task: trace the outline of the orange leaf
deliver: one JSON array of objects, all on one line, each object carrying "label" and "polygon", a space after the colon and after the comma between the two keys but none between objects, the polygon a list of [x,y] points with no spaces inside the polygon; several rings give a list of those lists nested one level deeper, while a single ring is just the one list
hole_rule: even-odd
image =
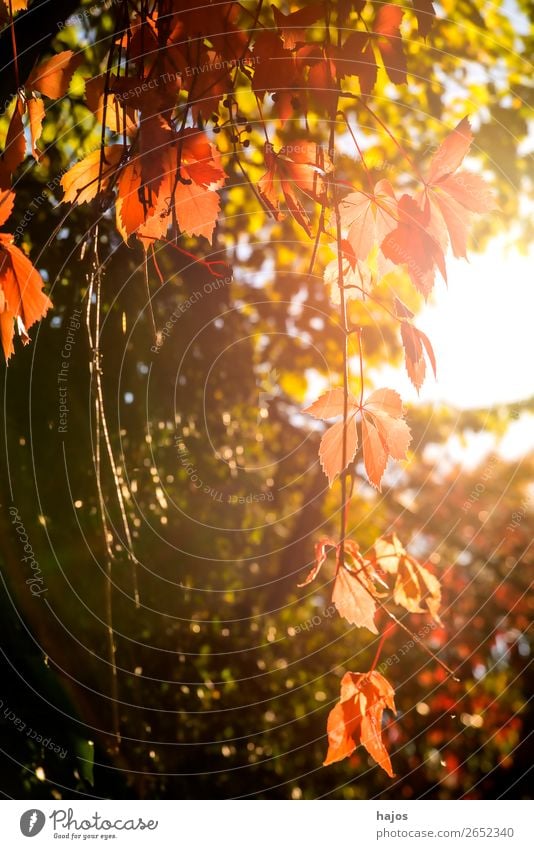
[{"label": "orange leaf", "polygon": [[[95,150],[68,170],[61,179],[61,183],[64,193],[63,202],[76,202],[80,204],[91,200],[99,193],[99,175],[100,179],[100,192],[105,191],[121,160],[124,150],[122,145],[117,144]],[[100,166],[102,155],[102,168]]]},{"label": "orange leaf", "polygon": [[376,565],[388,573],[396,575],[396,581],[394,591],[394,601],[408,611],[414,613],[424,612],[420,604],[425,603],[432,617],[437,623],[441,624],[438,611],[441,603],[441,586],[437,578],[433,575],[413,557],[408,554],[395,534],[390,534],[375,541],[371,557]]},{"label": "orange leaf", "polygon": [[[473,137],[468,119],[464,118],[451,134],[447,136],[431,160],[425,196],[429,200],[432,213],[431,228],[443,250],[447,248],[449,238],[454,255],[461,258],[467,258],[467,239],[472,212],[481,213],[495,209],[495,202],[491,191],[481,176],[465,171],[455,172],[469,151]],[[445,225],[443,237],[440,237],[440,221]]]},{"label": "orange leaf", "polygon": [[324,434],[320,442],[319,455],[321,465],[328,478],[330,487],[336,478],[353,460],[357,450],[358,442],[356,423],[353,416],[347,419],[345,445],[345,462],[343,462],[344,421],[340,421],[329,428]]},{"label": "orange leaf", "polygon": [[85,81],[85,97],[87,105],[101,124],[104,120],[104,103],[105,107],[105,125],[113,132],[120,134],[125,130],[128,136],[132,136],[137,131],[137,124],[135,120],[135,110],[127,102],[124,107],[121,101],[113,92],[109,92],[106,100],[105,93],[106,74]]},{"label": "orange leaf", "polygon": [[491,191],[483,179],[479,175],[466,171],[461,171],[456,174],[446,176],[439,184],[439,187],[445,191],[456,201],[470,211],[477,213],[482,213],[490,211],[496,207],[495,200]]},{"label": "orange leaf", "polygon": [[75,55],[71,49],[59,53],[39,64],[30,74],[26,83],[26,88],[31,91],[35,90],[52,99],[62,98],[67,92],[73,74],[83,59],[81,54]]},{"label": "orange leaf", "polygon": [[186,170],[185,176],[199,185],[206,187],[221,187],[226,179],[226,175],[220,163],[218,152],[210,142],[205,134],[191,128],[187,128],[178,135],[177,139],[180,167]]},{"label": "orange leaf", "polygon": [[220,207],[220,198],[217,192],[203,187],[193,182],[189,184],[178,182],[174,193],[176,217],[181,231],[189,236],[203,236],[211,242]]},{"label": "orange leaf", "polygon": [[326,185],[324,175],[333,168],[329,157],[319,145],[305,141],[296,140],[293,144],[282,147],[277,154],[270,145],[265,145],[265,161],[268,169],[258,182],[258,192],[279,221],[283,216],[280,210],[280,201],[282,197],[295,220],[303,227],[307,234],[311,235],[309,216],[296,193],[296,188],[313,200],[321,203],[325,201]]},{"label": "orange leaf", "polygon": [[434,185],[447,176],[453,173],[459,167],[469,150],[473,140],[473,136],[468,118],[466,116],[457,126],[444,140],[432,158],[429,171],[428,182],[430,185]]},{"label": "orange leaf", "polygon": [[0,190],[0,226],[4,224],[11,214],[15,199],[15,193],[9,189],[7,190]]},{"label": "orange leaf", "polygon": [[385,770],[390,777],[394,776],[389,756],[382,739],[382,718],[384,709],[388,708],[396,713],[394,701],[394,691],[390,684],[376,670],[368,673],[345,673],[341,683],[340,700],[328,716],[327,729],[329,746],[324,765],[328,765],[339,761],[350,755],[359,744],[363,745],[372,758]]},{"label": "orange leaf", "polygon": [[27,340],[26,331],[39,319],[43,317],[51,306],[51,302],[42,291],[43,283],[41,276],[23,252],[11,242],[13,238],[10,234],[0,234],[0,286],[2,311],[0,316],[2,344],[7,361],[13,352],[14,321],[17,320],[23,339]]},{"label": "orange leaf", "polygon": [[427,336],[408,321],[401,321],[401,336],[405,354],[405,361],[408,374],[412,383],[418,391],[422,385],[424,381],[426,370],[426,364],[424,354],[424,350],[427,353],[435,376],[436,376],[436,363],[433,348]]},{"label": "orange leaf", "polygon": [[436,239],[430,231],[430,210],[422,211],[412,196],[404,194],[399,201],[398,209],[400,218],[396,228],[389,233],[383,241],[381,246],[384,256],[396,264],[404,264],[413,284],[427,298],[432,289],[434,284],[436,266],[446,281],[446,273],[445,262],[442,248]]},{"label": "orange leaf", "polygon": [[357,260],[365,260],[377,241],[380,245],[387,234],[396,227],[396,198],[392,187],[388,180],[379,180],[376,185],[372,196],[362,192],[354,192],[348,195],[340,202],[339,207],[342,226],[348,228],[347,239]]},{"label": "orange leaf", "polygon": [[16,100],[15,107],[8,128],[5,144],[5,149],[2,156],[2,163],[7,173],[12,174],[24,160],[26,152],[26,143],[22,119],[25,107],[23,101],[19,95]]},{"label": "orange leaf", "polygon": [[37,141],[41,138],[42,126],[45,116],[45,109],[43,100],[40,98],[29,97],[27,101],[30,128],[31,144],[31,152],[35,159],[39,161],[41,154],[37,147]]},{"label": "orange leaf", "polygon": [[[337,388],[326,392],[318,399],[302,411],[316,418],[324,420],[338,416],[343,415],[344,405],[344,393],[342,388]],[[356,406],[356,400],[349,394],[349,406]]]},{"label": "orange leaf", "polygon": [[118,196],[116,202],[116,218],[117,228],[126,243],[131,234],[136,232],[147,216],[147,211],[139,196],[139,191],[141,187],[141,181],[140,166],[138,160],[132,160],[122,170],[117,182],[118,190]]},{"label": "orange leaf", "polygon": [[[353,396],[349,394],[347,408],[348,413],[346,422],[345,453],[345,464],[343,460],[344,425],[343,420],[335,424],[325,432],[320,442],[319,455],[321,465],[328,478],[330,487],[336,476],[342,472],[353,460],[358,446],[358,441],[355,417],[358,407],[357,403]],[[344,414],[343,389],[334,389],[325,393],[309,407],[304,410],[316,418],[326,419]]]},{"label": "orange leaf", "polygon": [[344,564],[339,563],[341,546],[329,537],[322,537],[315,545],[315,561],[313,567],[300,587],[306,586],[316,578],[327,558],[329,548],[336,549],[336,573],[333,590],[332,600],[338,611],[350,624],[367,628],[373,633],[377,633],[374,618],[378,594],[373,581],[384,583],[378,575],[373,562],[363,559],[356,541],[349,539],[344,540]]},{"label": "orange leaf", "polygon": [[370,395],[362,408],[362,444],[364,463],[370,482],[379,489],[389,456],[395,459],[404,459],[411,440],[410,430],[403,418],[404,413],[400,396],[395,391],[388,389],[382,389],[374,392]]},{"label": "orange leaf", "polygon": [[341,565],[338,570],[334,585],[332,600],[341,616],[345,618],[349,623],[358,627],[365,627],[375,634],[379,633],[374,623],[374,616],[376,612],[376,605],[373,597],[376,593],[373,585],[366,573],[363,558],[361,562],[362,566],[354,572]]}]

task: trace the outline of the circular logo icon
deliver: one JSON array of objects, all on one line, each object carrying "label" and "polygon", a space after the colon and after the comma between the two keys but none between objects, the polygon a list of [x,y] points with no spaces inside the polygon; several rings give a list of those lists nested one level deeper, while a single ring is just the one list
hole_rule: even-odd
[{"label": "circular logo icon", "polygon": [[46,821],[45,815],[41,810],[35,809],[31,809],[22,814],[20,821],[20,828],[23,835],[27,837],[33,837],[40,833],[44,826]]}]

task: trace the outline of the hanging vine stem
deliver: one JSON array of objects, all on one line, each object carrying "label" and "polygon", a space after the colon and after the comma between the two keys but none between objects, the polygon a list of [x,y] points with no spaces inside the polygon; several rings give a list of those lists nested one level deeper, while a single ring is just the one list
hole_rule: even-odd
[{"label": "hanging vine stem", "polygon": [[[342,366],[343,370],[343,414],[341,492],[341,515],[340,538],[337,548],[336,574],[344,565],[345,542],[347,535],[349,505],[354,485],[354,475],[352,475],[350,491],[347,496],[347,480],[349,473],[347,466],[347,427],[349,392],[349,340],[352,333],[357,333],[358,339],[359,372],[360,380],[360,411],[363,406],[364,385],[363,330],[361,326],[352,330],[348,326],[345,290],[343,264],[341,216],[339,206],[337,179],[334,174],[330,179],[335,218],[338,273],[338,285],[340,297],[340,321],[343,334]],[[371,596],[377,605],[392,621],[383,633],[371,668],[374,669],[386,638],[391,628],[397,626],[410,636],[453,680],[459,681],[452,669],[443,661],[415,634],[400,620],[395,616],[381,600],[375,597],[357,572],[351,572],[367,594]],[[346,115],[338,109],[339,95],[332,111],[329,138],[329,147],[333,160],[335,137],[335,122],[340,113],[347,124]],[[363,104],[373,117],[392,139],[408,162],[411,163],[419,176],[421,172],[387,127],[364,102]],[[366,176],[370,180],[361,150],[349,125],[349,130],[361,159]],[[327,41],[329,41],[330,5],[326,6],[326,21]],[[310,275],[316,257],[319,233],[314,246]],[[365,294],[363,287],[353,287],[360,289]],[[346,96],[345,92],[340,92],[340,96]]]},{"label": "hanging vine stem", "polygon": [[[95,423],[94,456],[95,472],[100,514],[106,549],[105,600],[105,614],[109,659],[111,670],[111,690],[113,730],[118,747],[121,741],[120,728],[118,682],[116,659],[116,648],[113,621],[113,583],[112,568],[114,554],[111,542],[113,537],[109,527],[103,493],[101,469],[101,427],[103,411],[100,402],[101,393],[97,391],[95,398]],[[100,281],[101,269],[99,264],[97,243],[98,235],[98,225],[95,226],[93,234],[94,243],[92,264],[87,294],[86,323],[89,342],[92,354],[91,369],[91,383],[94,377],[97,384],[101,382],[100,349],[99,345],[100,325]],[[95,301],[95,311],[91,309]]]}]

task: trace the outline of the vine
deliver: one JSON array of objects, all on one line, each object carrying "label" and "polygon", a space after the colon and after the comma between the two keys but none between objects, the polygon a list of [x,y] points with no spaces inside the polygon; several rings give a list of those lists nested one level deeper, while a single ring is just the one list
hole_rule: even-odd
[{"label": "vine", "polygon": [[[379,79],[399,88],[406,84],[408,71],[403,27],[408,20],[425,38],[435,15],[432,3],[376,3],[363,0],[312,3],[287,12],[272,6],[273,23],[260,0],[251,11],[236,1],[193,7],[182,0],[157,0],[137,5],[126,0],[116,5],[117,21],[104,71],[85,83],[85,104],[102,127],[99,147],[76,163],[61,177],[62,202],[77,205],[94,202],[97,214],[105,214],[114,204],[116,227],[126,246],[141,245],[147,287],[152,273],[163,283],[156,251],[174,250],[199,262],[217,277],[219,261],[204,260],[177,243],[183,237],[213,241],[224,187],[232,177],[222,164],[225,156],[263,210],[277,223],[288,215],[310,243],[309,281],[325,249],[332,258],[324,266],[324,280],[339,317],[342,340],[342,386],[331,388],[304,410],[318,420],[338,419],[322,435],[318,457],[331,487],[340,479],[339,538],[323,537],[316,543],[314,565],[302,587],[318,576],[331,549],[336,553],[332,602],[346,622],[378,635],[377,615],[389,620],[381,634],[374,660],[368,672],[346,672],[341,682],[340,700],[329,715],[327,765],[350,755],[359,743],[390,776],[394,774],[381,732],[382,712],[395,709],[393,687],[376,668],[385,639],[400,628],[452,676],[454,672],[388,607],[391,601],[409,614],[426,612],[439,625],[440,580],[392,534],[381,536],[365,554],[348,528],[349,508],[356,480],[359,449],[369,484],[379,490],[390,460],[405,461],[412,438],[400,395],[389,387],[366,392],[366,335],[353,304],[370,300],[398,323],[409,378],[419,391],[430,365],[436,375],[436,363],[431,341],[413,324],[414,314],[398,295],[396,281],[407,279],[425,300],[432,292],[437,271],[446,280],[445,254],[450,246],[455,257],[466,257],[471,215],[491,210],[494,200],[480,176],[460,169],[474,139],[466,117],[440,143],[425,171],[369,101]],[[106,551],[106,604],[115,734],[120,743],[112,596],[112,565],[115,557],[103,490],[101,452],[105,448],[121,520],[124,546],[132,563],[135,601],[139,604],[133,543],[104,406],[99,346],[101,292],[106,261],[99,260],[97,222],[87,237],[93,248],[86,301],[94,387],[96,480]],[[7,222],[15,199],[12,178],[26,156],[25,121],[30,135],[30,155],[40,160],[39,144],[48,101],[64,97],[84,58],[67,49],[38,64],[16,94],[0,166],[0,224]],[[15,329],[27,344],[27,330],[51,308],[39,274],[9,234],[0,234],[0,322],[5,359],[12,355]],[[375,179],[366,161],[364,121],[354,130],[348,113],[352,108],[357,121],[363,115],[399,154],[407,169],[395,183]],[[336,155],[336,133],[353,142],[359,179],[347,181]],[[323,121],[328,122],[328,151],[316,140]],[[257,158],[261,152],[263,173],[257,178]],[[311,127],[309,112],[318,115],[318,126]],[[350,368],[353,354],[358,359],[357,375]]]}]

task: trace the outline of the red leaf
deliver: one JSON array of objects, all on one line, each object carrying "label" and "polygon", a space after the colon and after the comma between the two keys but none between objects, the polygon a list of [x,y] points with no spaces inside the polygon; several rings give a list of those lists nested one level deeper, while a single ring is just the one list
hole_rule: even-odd
[{"label": "red leaf", "polygon": [[71,49],[59,53],[46,60],[33,69],[26,82],[26,88],[31,91],[35,90],[52,99],[57,99],[63,97],[67,91],[73,74],[83,59],[81,54],[75,55]]},{"label": "red leaf", "polygon": [[440,245],[429,231],[430,221],[430,210],[422,211],[411,196],[404,194],[400,199],[398,207],[400,219],[397,227],[386,236],[381,246],[383,254],[394,263],[405,265],[413,285],[427,298],[434,284],[436,266],[446,281],[446,271],[443,251]]},{"label": "red leaf", "polygon": [[377,67],[372,45],[372,41],[368,34],[363,32],[354,32],[349,35],[344,44],[336,64],[339,77],[354,75],[358,77],[362,95],[369,95],[375,86],[377,78]]},{"label": "red leaf", "polygon": [[400,28],[404,12],[401,7],[390,4],[382,4],[379,9],[375,18],[374,29],[378,36],[378,47],[389,79],[395,84],[401,84],[406,82],[406,74],[407,68]]},{"label": "red leaf", "polygon": [[293,50],[298,42],[305,42],[305,29],[311,26],[324,16],[325,12],[325,7],[323,3],[313,3],[305,7],[294,12],[287,14],[282,13],[275,5],[271,4],[276,27],[281,33],[285,48],[289,50]]},{"label": "red leaf", "polygon": [[255,40],[254,47],[255,66],[252,86],[254,91],[258,96],[263,97],[267,91],[275,91],[286,88],[293,81],[295,74],[295,63],[291,51],[285,48],[281,38],[274,32],[265,30],[260,32]]},{"label": "red leaf", "polygon": [[[442,248],[446,248],[448,242],[447,235],[448,235],[454,256],[458,258],[467,258],[467,238],[471,221],[471,213],[445,193],[433,191],[431,199],[433,210],[437,207],[438,213],[442,218],[446,228],[445,239],[440,242]],[[445,186],[445,183],[439,185]]]},{"label": "red leaf", "polygon": [[326,185],[324,175],[333,168],[331,160],[321,147],[309,142],[296,140],[293,144],[282,147],[277,154],[270,145],[265,145],[265,159],[268,171],[259,179],[258,188],[261,197],[279,220],[283,217],[280,210],[280,201],[283,197],[291,213],[297,222],[311,235],[309,217],[297,194],[296,189],[318,202],[325,202]]},{"label": "red leaf", "polygon": [[178,154],[181,169],[185,170],[184,177],[204,187],[219,187],[223,185],[227,176],[221,166],[218,153],[205,134],[191,128],[187,128],[180,133],[177,138]]},{"label": "red leaf", "polygon": [[431,160],[428,178],[428,184],[434,185],[445,177],[457,170],[468,152],[473,140],[473,136],[468,118],[466,116],[446,138],[442,143]]},{"label": "red leaf", "polygon": [[408,321],[401,322],[401,336],[405,354],[406,368],[411,381],[418,392],[424,381],[426,370],[426,364],[424,354],[424,350],[427,353],[435,376],[436,376],[436,362],[432,346],[427,336]]},{"label": "red leaf", "polygon": [[333,708],[328,717],[327,728],[329,746],[324,765],[335,763],[350,755],[359,744],[363,745],[372,758],[393,778],[393,772],[389,756],[382,739],[382,717],[384,709],[390,708],[395,714],[394,691],[390,684],[376,670],[365,674],[347,672],[342,679],[339,703]]},{"label": "red leaf", "polygon": [[417,18],[419,35],[423,38],[427,36],[431,29],[436,15],[432,0],[412,0],[415,14]]},{"label": "red leaf", "polygon": [[10,234],[0,234],[0,291],[2,295],[0,299],[0,329],[5,357],[7,361],[13,352],[14,320],[18,321],[23,338],[27,340],[26,331],[39,319],[43,317],[51,306],[51,302],[42,291],[43,283],[41,276],[23,252],[11,242],[13,238]]}]

